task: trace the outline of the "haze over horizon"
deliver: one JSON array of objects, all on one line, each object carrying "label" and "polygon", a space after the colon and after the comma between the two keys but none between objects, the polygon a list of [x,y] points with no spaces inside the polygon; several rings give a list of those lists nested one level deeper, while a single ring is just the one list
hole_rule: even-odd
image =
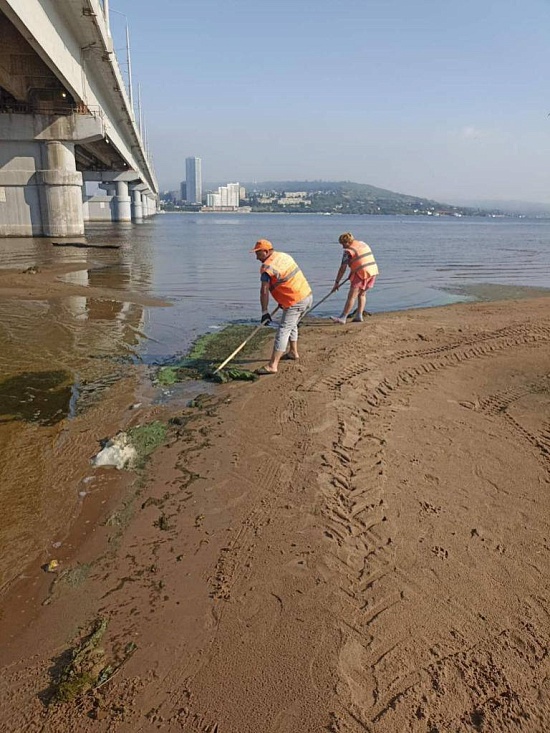
[{"label": "haze over horizon", "polygon": [[448,202],[482,199],[550,203],[550,94],[542,70],[550,66],[550,0],[535,0],[527,5],[507,0],[464,0],[460,5],[421,0],[413,5],[402,0],[315,0],[261,4],[247,0],[192,0],[183,4],[159,0],[154,5],[140,0],[111,0],[111,25],[119,62],[125,62],[124,13],[130,26],[134,95],[140,83],[147,135],[161,189],[175,189],[185,177],[185,157],[201,156],[204,181],[324,180],[366,183],[393,191]]}]

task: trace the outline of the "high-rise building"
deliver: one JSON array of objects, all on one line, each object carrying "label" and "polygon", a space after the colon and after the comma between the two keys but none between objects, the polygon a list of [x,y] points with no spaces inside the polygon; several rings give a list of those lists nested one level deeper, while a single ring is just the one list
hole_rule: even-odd
[{"label": "high-rise building", "polygon": [[239,209],[240,197],[240,192],[241,188],[239,183],[228,183],[227,185],[218,187],[217,192],[207,193],[207,207],[218,209],[235,210]]},{"label": "high-rise building", "polygon": [[240,183],[227,183],[228,197],[228,206],[239,208],[240,190]]},{"label": "high-rise building", "polygon": [[202,184],[201,159],[197,157],[188,157],[186,160],[186,199],[187,203],[199,204],[202,203]]},{"label": "high-rise building", "polygon": [[221,208],[221,196],[218,188],[218,192],[212,193],[207,193],[206,199],[206,203],[207,207],[212,208]]}]

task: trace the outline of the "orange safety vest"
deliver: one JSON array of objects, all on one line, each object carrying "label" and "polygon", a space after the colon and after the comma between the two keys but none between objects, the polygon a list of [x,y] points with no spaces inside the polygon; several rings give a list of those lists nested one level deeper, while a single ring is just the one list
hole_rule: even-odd
[{"label": "orange safety vest", "polygon": [[369,245],[362,241],[354,240],[345,250],[350,256],[348,263],[352,274],[357,274],[362,277],[370,277],[378,275],[379,271],[373,254]]},{"label": "orange safety vest", "polygon": [[292,257],[284,252],[275,252],[263,262],[260,270],[261,274],[266,273],[270,277],[269,287],[271,294],[280,306],[284,309],[296,304],[310,295],[312,291],[304,275]]}]

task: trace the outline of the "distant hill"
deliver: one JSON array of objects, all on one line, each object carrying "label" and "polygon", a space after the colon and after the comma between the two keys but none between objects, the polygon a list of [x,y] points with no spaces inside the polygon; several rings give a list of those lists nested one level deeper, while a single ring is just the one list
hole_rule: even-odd
[{"label": "distant hill", "polygon": [[[504,212],[497,208],[484,209],[476,206],[459,206],[395,192],[370,185],[346,181],[271,181],[242,183],[247,193],[247,203],[251,206],[253,211],[316,212],[322,212],[346,214],[391,214],[449,216],[505,216]],[[302,191],[306,196],[299,198],[282,194],[295,194]]]},{"label": "distant hill", "polygon": [[550,203],[530,202],[511,200],[483,200],[470,199],[457,202],[469,207],[477,207],[485,209],[492,209],[497,208],[506,213],[516,216],[521,216],[546,218],[550,218]]}]

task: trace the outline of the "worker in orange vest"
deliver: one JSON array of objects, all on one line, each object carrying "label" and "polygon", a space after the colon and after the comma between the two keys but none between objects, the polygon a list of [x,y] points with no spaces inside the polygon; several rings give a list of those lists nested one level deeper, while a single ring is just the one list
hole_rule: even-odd
[{"label": "worker in orange vest", "polygon": [[283,358],[298,360],[299,356],[297,344],[298,338],[298,323],[312,305],[312,291],[304,275],[292,257],[286,253],[275,251],[271,242],[265,239],[259,239],[251,252],[255,253],[257,260],[261,262],[261,278],[260,301],[262,310],[261,323],[267,326],[272,320],[268,309],[270,293],[284,313],[276,336],[271,357],[267,365],[257,370],[258,374],[275,374],[278,370],[279,361]]},{"label": "worker in orange vest", "polygon": [[357,300],[358,305],[355,317],[353,318],[353,322],[362,322],[366,303],[367,291],[373,287],[379,271],[373,254],[369,245],[362,241],[356,240],[351,232],[341,234],[338,240],[344,250],[342,261],[336,277],[333,292],[339,289],[341,280],[348,266],[350,270],[350,287],[344,308],[340,316],[331,317],[334,322],[345,324],[349,315],[352,311]]}]

